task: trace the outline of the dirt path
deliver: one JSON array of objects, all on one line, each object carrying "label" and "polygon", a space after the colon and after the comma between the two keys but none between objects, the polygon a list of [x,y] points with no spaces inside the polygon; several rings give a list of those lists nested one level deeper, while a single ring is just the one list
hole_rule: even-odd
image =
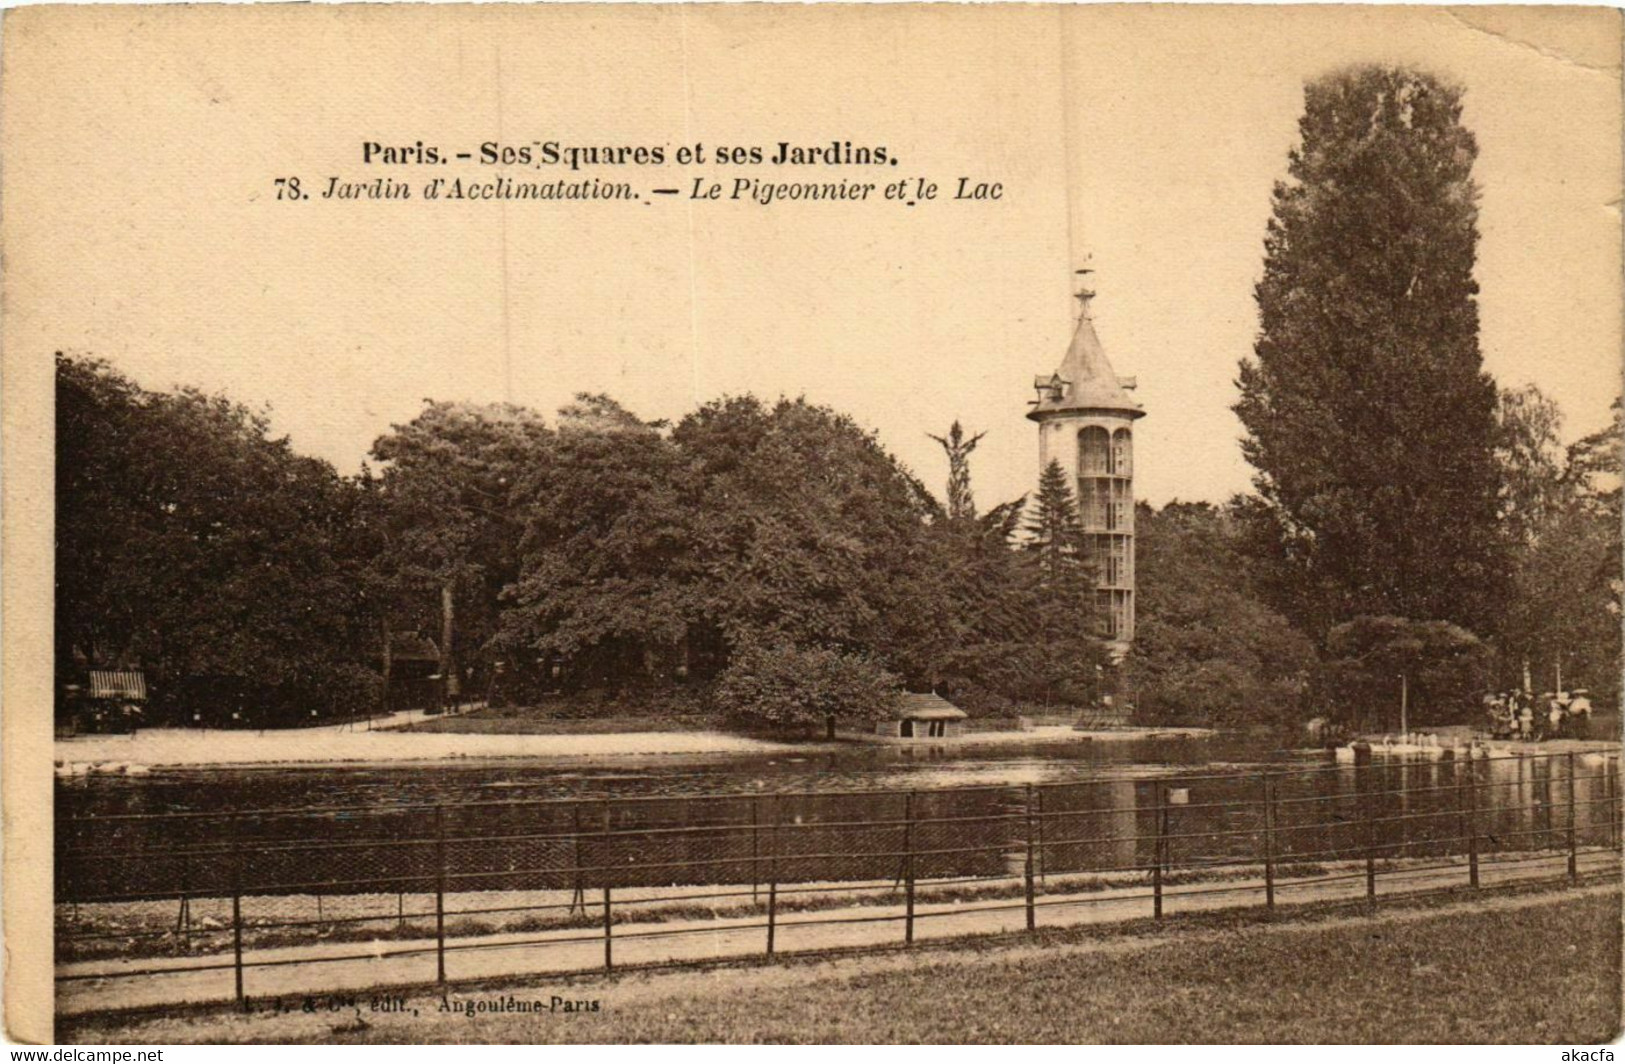
[{"label": "dirt path", "polygon": [[[434,939],[369,943],[328,943],[245,951],[245,994],[260,999],[429,983],[437,977]],[[178,1003],[232,1001],[236,988],[228,956],[89,961],[58,966],[57,975],[77,977],[58,984],[58,1015]],[[450,982],[590,972],[605,966],[605,942],[601,933],[573,928],[447,940],[446,975]],[[766,948],[766,930],[760,917],[748,917],[615,925],[610,943],[611,960],[621,966],[710,961],[762,955]],[[895,945],[903,938],[904,906],[892,905],[785,914],[776,921],[774,950],[780,954]],[[1021,898],[918,904],[915,915],[915,941],[1016,932],[1026,927],[1026,908]],[[1039,927],[1064,927],[1132,920],[1152,916],[1152,898],[1143,887],[1039,898],[1035,910]],[[1261,906],[1265,884],[1257,879],[1170,887],[1164,893],[1164,913],[1176,914]],[[1277,882],[1276,898],[1282,905],[1358,900],[1366,896],[1365,876],[1358,874]],[[1378,877],[1379,899],[1462,887],[1461,865],[1388,871]],[[1505,885],[1562,875],[1567,856],[1557,854],[1514,862],[1482,863],[1483,886]],[[1617,869],[1618,855],[1594,852],[1581,855],[1580,874]]]},{"label": "dirt path", "polygon": [[[798,986],[840,976],[968,964],[1016,964],[1029,959],[1061,961],[1081,956],[1121,956],[1174,944],[1189,946],[1231,938],[1238,933],[1234,927],[1220,930],[1182,929],[1153,934],[1040,945],[1013,943],[995,950],[947,948],[924,953],[895,951],[859,956],[841,956],[799,964],[749,968],[719,967],[694,971],[651,970],[615,976],[597,975],[573,980],[571,985],[581,989],[613,982],[618,1007],[635,1006],[678,994],[687,998],[699,993],[724,995]],[[1619,892],[1618,884],[1595,884],[1571,890],[1497,896],[1424,907],[1379,909],[1378,917],[1386,924],[1411,924],[1462,911],[1511,911],[1551,905],[1578,898]],[[1370,924],[1372,916],[1365,914],[1328,916],[1314,919],[1313,927],[1326,930]],[[1269,937],[1300,933],[1306,924],[1261,924],[1247,926],[1245,933]]]}]

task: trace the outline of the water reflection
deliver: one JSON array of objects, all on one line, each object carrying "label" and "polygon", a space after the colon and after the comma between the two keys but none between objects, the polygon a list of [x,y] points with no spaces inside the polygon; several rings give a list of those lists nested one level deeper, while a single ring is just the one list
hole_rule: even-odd
[{"label": "water reflection", "polygon": [[1205,767],[1225,771],[1321,764],[1321,752],[1287,749],[1268,739],[1217,735],[1213,738],[1018,744],[976,747],[940,745],[855,745],[805,755],[746,757],[667,756],[634,763],[620,758],[613,764],[502,761],[468,764],[251,768],[223,770],[158,770],[146,777],[90,776],[57,781],[57,813],[64,816],[120,812],[158,812],[514,799],[593,798],[807,790],[836,791],[1059,783]]},{"label": "water reflection", "polygon": [[[593,867],[615,868],[619,883],[755,882],[763,853],[778,852],[783,880],[884,878],[896,875],[901,851],[917,853],[919,876],[1001,875],[1022,858],[1031,831],[1044,874],[1140,869],[1156,860],[1159,835],[1165,863],[1184,868],[1260,860],[1267,851],[1280,862],[1307,866],[1374,855],[1385,861],[1460,856],[1473,844],[1480,853],[1568,848],[1616,845],[1617,761],[1594,755],[1477,760],[1380,758],[1370,765],[1337,765],[1318,753],[1219,739],[980,749],[870,747],[811,756],[718,760],[665,759],[634,769],[509,764],[177,773],[58,782],[58,854],[84,855],[58,871],[59,885],[87,895],[173,890],[176,878],[224,875],[189,856],[116,863],[97,859],[112,850],[141,854],[215,845],[230,831],[286,857],[258,855],[252,880],[263,883],[426,875],[428,850],[398,844],[427,831],[427,803],[449,803],[445,813],[449,837],[469,840],[452,857],[469,890],[555,886],[563,870],[580,866],[575,833],[623,833],[586,840]],[[152,820],[109,818],[104,814],[328,809],[244,818],[233,827],[222,817]],[[324,856],[298,843],[311,838],[356,846]],[[523,881],[502,877],[513,868],[535,870]],[[484,845],[494,834],[523,842]]]}]

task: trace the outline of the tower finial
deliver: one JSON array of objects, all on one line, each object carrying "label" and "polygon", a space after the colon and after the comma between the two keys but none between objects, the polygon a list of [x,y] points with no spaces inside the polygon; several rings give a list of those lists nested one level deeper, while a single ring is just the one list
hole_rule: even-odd
[{"label": "tower finial", "polygon": [[1087,277],[1094,272],[1091,267],[1083,267],[1074,271],[1075,275],[1085,279],[1082,286],[1073,296],[1079,301],[1080,306],[1079,319],[1089,317],[1089,305],[1096,293],[1088,286]]}]

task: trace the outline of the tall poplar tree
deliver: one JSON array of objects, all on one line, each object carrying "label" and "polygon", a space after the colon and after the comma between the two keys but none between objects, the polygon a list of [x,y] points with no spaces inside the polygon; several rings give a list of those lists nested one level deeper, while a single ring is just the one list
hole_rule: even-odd
[{"label": "tall poplar tree", "polygon": [[1362,66],[1308,83],[1299,145],[1290,155],[1288,179],[1275,185],[1263,277],[1255,289],[1261,325],[1253,356],[1241,363],[1236,411],[1245,428],[1244,454],[1255,467],[1261,505],[1252,508],[1279,609],[1316,636],[1357,615],[1397,615],[1419,620],[1446,620],[1485,634],[1495,632],[1505,595],[1506,539],[1497,529],[1496,388],[1481,366],[1474,269],[1478,189],[1470,176],[1477,144],[1461,123],[1462,90],[1416,70]]}]

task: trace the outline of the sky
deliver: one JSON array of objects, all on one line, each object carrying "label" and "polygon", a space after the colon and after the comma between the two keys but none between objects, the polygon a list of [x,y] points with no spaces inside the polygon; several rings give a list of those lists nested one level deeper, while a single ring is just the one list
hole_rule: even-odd
[{"label": "sky", "polygon": [[[723,394],[800,395],[850,414],[940,494],[947,465],[932,439],[956,419],[985,436],[973,458],[973,486],[983,507],[1030,491],[1037,477],[1036,427],[1024,419],[1033,377],[1059,365],[1074,323],[1074,268],[1091,266],[1096,328],[1118,373],[1138,377],[1137,495],[1159,505],[1174,498],[1220,500],[1248,486],[1232,382],[1257,333],[1253,300],[1273,182],[1284,176],[1307,79],[1355,62],[1412,63],[1466,86],[1464,121],[1479,139],[1481,340],[1487,369],[1507,386],[1533,382],[1561,403],[1570,440],[1604,425],[1620,379],[1620,87],[1618,14],[1602,9],[853,7],[617,8],[80,9],[7,22],[6,359],[47,360],[54,349],[103,357],[150,389],[189,383],[261,407],[296,447],[354,473],[376,437],[413,416],[426,398],[517,402],[551,413],[577,392],[608,392],[644,418],[675,418]],[[896,167],[799,168],[702,165],[585,170],[579,175],[685,191],[627,204],[276,201],[274,178],[422,181],[439,173],[489,181],[495,167],[363,166],[362,143],[431,144],[450,152],[552,139],[578,144],[886,145]],[[689,200],[693,180],[934,180],[938,201],[759,204]],[[947,200],[960,177],[1002,186],[998,201]],[[570,174],[506,171],[549,180]]]}]

